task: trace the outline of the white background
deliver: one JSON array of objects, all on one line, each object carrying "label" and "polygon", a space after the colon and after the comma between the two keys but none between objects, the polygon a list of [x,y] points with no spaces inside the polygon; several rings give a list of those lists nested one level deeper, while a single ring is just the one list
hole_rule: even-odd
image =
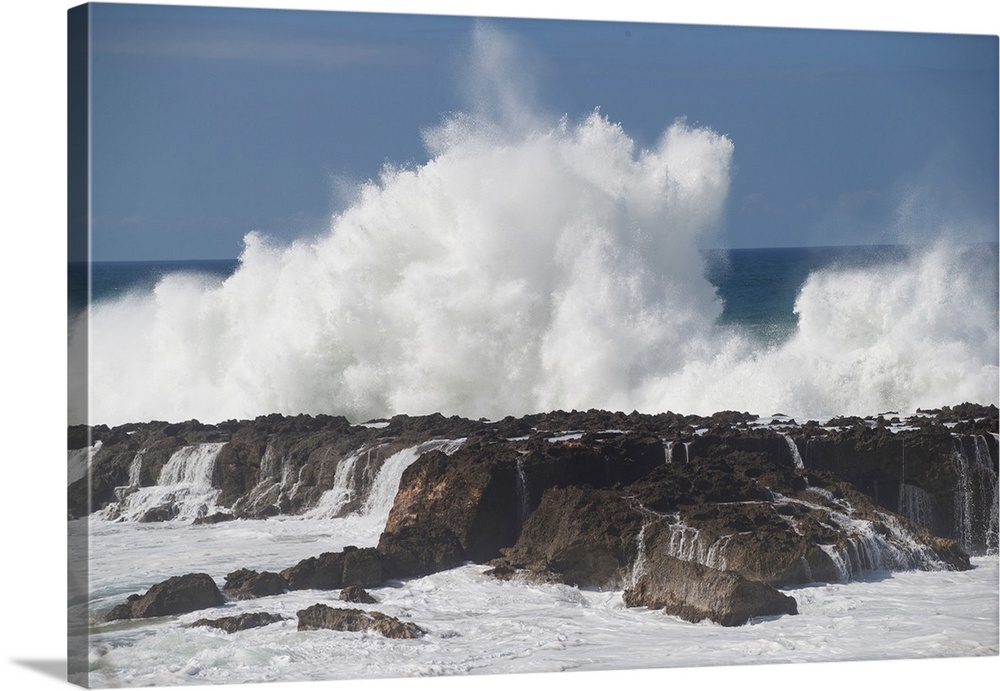
[{"label": "white background", "polygon": [[[0,502],[2,534],[3,621],[0,678],[7,689],[64,688],[61,666],[65,663],[65,384],[66,380],[65,225],[65,62],[66,10],[76,3],[53,0],[16,0],[3,4],[0,47],[3,52],[0,109],[2,125],[2,225],[0,342],[3,346],[0,470],[5,495]],[[185,3],[163,0],[158,4],[204,4],[253,7],[409,12],[741,25],[808,27],[998,34],[998,9],[988,0],[954,0],[925,4],[848,0],[821,5],[763,0],[748,2],[705,0],[655,9],[647,0],[619,0],[609,3],[577,2],[569,9],[550,0],[368,2],[288,0]],[[936,689],[995,683],[1000,676],[1000,657],[980,659],[786,665],[637,671],[377,681],[336,682],[336,689],[438,691],[474,687],[488,691],[514,685],[527,690],[570,684],[590,687],[651,685],[706,689],[732,685],[746,690],[778,687],[843,690],[851,688]],[[299,691],[334,687],[334,682],[301,682],[261,686],[269,691]]]}]

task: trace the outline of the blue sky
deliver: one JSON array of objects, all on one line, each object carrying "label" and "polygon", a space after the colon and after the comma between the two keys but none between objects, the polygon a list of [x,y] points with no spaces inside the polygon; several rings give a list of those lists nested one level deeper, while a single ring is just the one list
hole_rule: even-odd
[{"label": "blue sky", "polygon": [[[989,36],[722,27],[615,22],[496,19],[490,22],[517,46],[517,76],[537,111],[552,119],[583,117],[597,107],[642,145],[653,145],[665,127],[679,117],[727,135],[735,145],[731,190],[718,242],[729,247],[818,245],[926,241],[948,226],[965,240],[997,240],[997,38]],[[321,232],[345,202],[344,188],[377,175],[384,162],[419,164],[427,159],[420,134],[447,114],[476,107],[477,95],[466,88],[474,18],[304,11],[97,4],[92,15],[92,86],[93,258],[97,260],[227,258],[238,256],[243,235],[254,229],[285,241]]]}]

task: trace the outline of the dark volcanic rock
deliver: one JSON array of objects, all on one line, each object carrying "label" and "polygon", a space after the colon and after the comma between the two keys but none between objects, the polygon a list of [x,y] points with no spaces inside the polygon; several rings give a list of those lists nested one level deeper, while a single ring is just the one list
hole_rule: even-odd
[{"label": "dark volcanic rock", "polygon": [[[995,504],[999,454],[996,440],[997,418],[970,419],[948,428],[939,419],[915,417],[906,422],[912,429],[894,432],[879,421],[873,424],[856,423],[833,430],[811,427],[799,442],[806,468],[831,473],[839,480],[848,482],[880,506],[903,515],[936,535],[958,540],[969,553],[983,553],[996,548],[996,523],[991,523],[990,514]],[[988,413],[992,410],[974,407],[968,409]]]},{"label": "dark volcanic rock", "polygon": [[341,552],[329,552],[302,560],[294,566],[282,571],[279,575],[287,582],[289,590],[315,589],[324,590],[332,590],[351,585],[371,587],[381,584],[385,578],[382,565],[383,557],[376,548],[361,548],[348,546]]},{"label": "dark volcanic rock", "polygon": [[570,487],[549,489],[543,496],[541,503],[525,525],[520,538],[514,547],[505,551],[504,556],[490,563],[498,568],[496,575],[523,570],[525,576],[533,580],[566,583],[583,587],[618,587],[624,582],[627,571],[635,556],[638,536],[643,522],[643,513],[621,491]]},{"label": "dark volcanic rock", "polygon": [[447,528],[425,528],[417,526],[404,526],[396,532],[385,532],[381,535],[377,549],[383,556],[384,573],[387,578],[399,579],[420,577],[459,566],[464,563],[464,551],[457,537]]},{"label": "dark volcanic rock", "polygon": [[181,614],[224,604],[225,599],[212,578],[206,574],[196,573],[170,578],[155,585],[144,594],[130,596],[125,604],[117,606],[106,616],[106,621],[154,617]]},{"label": "dark volcanic rock", "polygon": [[372,631],[390,638],[403,639],[410,639],[423,636],[425,631],[412,623],[402,621],[379,612],[345,608],[332,608],[320,603],[297,612],[299,631],[326,629],[355,632]]},{"label": "dark volcanic rock", "polygon": [[443,533],[449,531],[458,539],[467,560],[482,562],[498,557],[501,550],[514,544],[522,528],[548,488],[574,486],[609,487],[634,482],[664,463],[664,446],[653,436],[604,432],[586,434],[580,439],[534,439],[526,445],[507,441],[470,443],[450,456],[440,452],[426,453],[405,471],[385,531],[397,534],[404,528],[418,527]]},{"label": "dark volcanic rock", "polygon": [[419,528],[442,537],[450,533],[457,539],[466,557],[474,561],[484,561],[499,554],[500,548],[515,543],[519,526],[519,502],[517,496],[516,451],[505,447],[490,446],[478,449],[461,450],[451,457],[438,450],[424,454],[404,472],[384,532],[405,535],[406,528]]},{"label": "dark volcanic rock", "polygon": [[746,579],[774,586],[822,581],[833,582],[851,580],[867,570],[905,570],[939,565],[957,569],[970,568],[968,557],[950,540],[938,538],[877,507],[864,494],[815,472],[810,476],[814,486],[808,486],[805,477],[782,459],[774,461],[762,453],[732,452],[725,455],[699,458],[696,463],[662,465],[641,481],[620,489],[589,489],[578,487],[549,490],[525,525],[516,544],[493,562],[495,576],[507,578],[516,573],[533,580],[564,582],[584,586],[619,587],[634,570],[639,555],[672,557],[735,573]]},{"label": "dark volcanic rock", "polygon": [[443,536],[447,530],[457,539],[466,557],[473,561],[483,561],[498,555],[501,547],[509,546],[516,540],[519,527],[520,505],[517,493],[517,450],[502,444],[460,450],[450,457],[439,450],[424,454],[404,471],[396,497],[385,527],[385,533],[405,535],[404,529],[417,528]]},{"label": "dark volcanic rock", "polygon": [[797,604],[794,598],[786,595],[762,583],[751,581],[733,572],[717,570],[703,565],[660,554],[647,562],[645,571],[636,580],[635,584],[624,592],[623,599],[629,607],[643,606],[658,609],[692,622],[708,619],[724,626],[739,626],[756,617],[790,614],[797,614]]},{"label": "dark volcanic rock", "polygon": [[359,586],[348,586],[341,590],[339,599],[344,601],[361,604],[377,604],[378,600],[373,597],[365,590]]},{"label": "dark volcanic rock", "polygon": [[328,552],[315,557],[311,557],[301,561],[294,566],[284,570],[280,574],[286,581],[290,590],[314,589],[325,590],[340,589],[343,584],[343,574],[344,568],[343,553],[334,553]]},{"label": "dark volcanic rock", "polygon": [[[241,570],[228,575],[225,591],[231,598],[254,597],[290,590],[374,587],[386,580],[418,577],[471,562],[492,564],[495,577],[561,582],[591,587],[628,587],[636,603],[669,608],[681,616],[730,623],[788,607],[767,588],[809,582],[851,580],[866,571],[924,568],[970,569],[968,554],[995,550],[998,447],[996,407],[961,405],[899,420],[897,413],[801,424],[783,419],[779,431],[757,428],[749,413],[723,412],[710,417],[594,411],[555,411],[492,423],[439,415],[395,417],[378,425],[352,426],[344,418],[275,415],[208,426],[195,421],[70,429],[70,444],[101,440],[91,460],[91,476],[69,486],[70,518],[105,507],[107,519],[116,519],[130,494],[156,484],[172,455],[186,446],[222,442],[211,470],[218,512],[198,522],[301,513],[318,505],[333,518],[360,510],[387,460],[403,449],[440,448],[442,440],[466,438],[458,450],[425,452],[403,472],[378,548],[346,548],[303,560],[278,574]],[[156,616],[162,609],[145,606],[151,591],[116,607],[109,618]],[[166,504],[150,511],[141,520],[174,520],[179,507]],[[684,579],[705,580],[718,592],[719,601]],[[660,563],[673,580],[648,567]]]},{"label": "dark volcanic rock", "polygon": [[222,591],[225,596],[233,600],[249,599],[281,594],[289,590],[289,585],[285,578],[278,573],[270,572],[259,572],[245,568],[232,572],[227,575]]},{"label": "dark volcanic rock", "polygon": [[251,613],[214,619],[199,619],[188,626],[193,627],[208,627],[220,629],[228,633],[234,633],[244,630],[261,627],[287,620],[287,618],[276,614],[261,612],[259,613]]},{"label": "dark volcanic rock", "polygon": [[138,520],[139,523],[149,523],[164,522],[172,520],[179,515],[179,508],[175,505],[161,506],[155,507],[144,512]]},{"label": "dark volcanic rock", "polygon": [[202,516],[195,518],[192,524],[195,525],[211,525],[236,520],[236,517],[232,513],[216,512],[206,516]]},{"label": "dark volcanic rock", "polygon": [[343,554],[343,568],[341,582],[344,587],[349,586],[372,587],[381,584],[384,579],[382,561],[382,556],[376,548],[363,548],[345,547]]}]

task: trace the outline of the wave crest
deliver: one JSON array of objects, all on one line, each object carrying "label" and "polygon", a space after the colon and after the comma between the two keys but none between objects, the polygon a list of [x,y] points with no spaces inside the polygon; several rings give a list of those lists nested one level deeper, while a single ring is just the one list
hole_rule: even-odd
[{"label": "wave crest", "polygon": [[829,269],[810,276],[795,303],[800,325],[788,342],[770,348],[717,323],[723,305],[706,277],[698,246],[709,241],[726,202],[733,145],[725,136],[676,121],[652,150],[641,149],[621,128],[596,111],[577,124],[564,119],[555,127],[514,141],[476,134],[460,117],[438,130],[435,156],[419,168],[386,168],[379,180],[363,185],[356,202],[333,220],[326,236],[279,247],[257,232],[248,234],[237,271],[220,286],[189,276],[168,276],[151,293],[93,306],[90,318],[90,420],[111,424],[152,419],[219,421],[275,412],[343,414],[356,421],[398,413],[499,417],[564,407],[705,413],[723,409],[827,415],[997,399],[996,266],[945,245],[913,256],[910,261],[865,270]]}]

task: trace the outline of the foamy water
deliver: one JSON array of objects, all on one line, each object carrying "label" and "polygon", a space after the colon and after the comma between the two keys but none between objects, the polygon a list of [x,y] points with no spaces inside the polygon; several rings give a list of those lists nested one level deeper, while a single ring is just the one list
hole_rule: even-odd
[{"label": "foamy water", "polygon": [[[429,632],[421,640],[395,641],[376,635],[326,631],[296,632],[295,611],[319,602],[339,606],[338,591],[305,591],[235,603],[174,618],[97,625],[92,640],[90,681],[94,686],[227,683],[437,675],[543,672],[732,664],[997,655],[998,649],[998,563],[995,556],[974,558],[975,569],[968,572],[931,572],[875,573],[872,578],[845,584],[818,584],[786,590],[798,600],[800,615],[761,620],[739,628],[687,623],[652,610],[624,608],[619,591],[582,591],[566,586],[538,586],[498,581],[482,574],[486,567],[469,565],[416,580],[370,589],[381,603],[365,607],[414,622]],[[225,574],[243,566],[274,570],[343,545],[347,536],[336,532],[337,521],[286,519],[192,527],[181,524],[140,525],[94,521],[91,543],[93,605],[108,609],[131,593],[173,574],[206,570],[222,585]],[[291,620],[263,628],[231,634],[205,628],[183,628],[196,619],[256,611],[279,613]]]}]

